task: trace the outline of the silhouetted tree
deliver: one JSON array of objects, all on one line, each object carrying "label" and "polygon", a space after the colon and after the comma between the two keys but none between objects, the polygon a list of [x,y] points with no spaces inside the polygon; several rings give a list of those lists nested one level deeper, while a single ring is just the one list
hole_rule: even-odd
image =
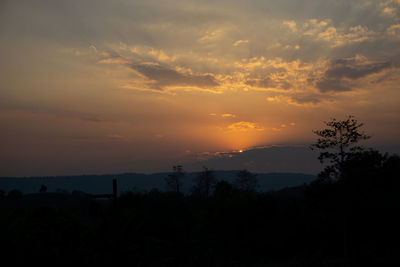
[{"label": "silhouetted tree", "polygon": [[177,194],[181,193],[181,188],[183,183],[182,180],[185,174],[181,165],[176,165],[178,166],[173,166],[173,173],[169,174],[165,179],[167,187],[168,190],[174,192],[179,193]]},{"label": "silhouetted tree", "polygon": [[203,198],[208,198],[211,194],[212,190],[215,185],[217,181],[213,172],[214,171],[212,171],[205,167],[202,168],[204,168],[202,172],[195,178],[195,184],[192,189],[192,194]]},{"label": "silhouetted tree", "polygon": [[254,174],[245,169],[238,172],[235,181],[235,187],[240,190],[242,191],[249,192],[255,192],[258,186],[257,174]]},{"label": "silhouetted tree", "polygon": [[320,173],[320,178],[328,178],[332,177],[339,178],[342,176],[342,171],[343,165],[348,158],[355,153],[363,151],[363,147],[357,145],[359,141],[368,139],[371,137],[360,131],[360,129],[363,125],[363,123],[359,123],[351,114],[346,120],[339,121],[333,118],[328,122],[324,122],[327,127],[326,129],[313,131],[319,137],[316,143],[311,145],[310,148],[320,150],[319,159],[321,163],[328,161],[331,165],[327,166],[324,171]]},{"label": "silhouetted tree", "polygon": [[354,195],[357,193],[363,193],[365,197],[370,198],[374,195],[378,194],[388,196],[399,189],[398,173],[400,166],[400,158],[396,155],[389,156],[387,153],[383,154],[376,150],[372,149],[369,149],[361,152],[354,153],[347,158],[343,165],[342,171],[343,181],[345,185],[351,189],[350,194]]},{"label": "silhouetted tree", "polygon": [[47,186],[45,185],[41,185],[39,192],[42,193],[48,192],[47,191]]}]

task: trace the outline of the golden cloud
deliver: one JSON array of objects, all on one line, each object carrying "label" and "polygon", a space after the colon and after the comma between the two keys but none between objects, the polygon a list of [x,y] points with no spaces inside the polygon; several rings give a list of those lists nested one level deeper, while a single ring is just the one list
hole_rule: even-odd
[{"label": "golden cloud", "polygon": [[236,115],[228,113],[224,113],[226,114],[223,114],[220,116],[225,118],[228,117],[235,118],[236,116]]},{"label": "golden cloud", "polygon": [[121,57],[116,57],[114,58],[108,58],[99,60],[97,63],[102,64],[128,64],[129,62],[129,61]]},{"label": "golden cloud", "polygon": [[151,49],[148,53],[156,59],[161,62],[174,62],[176,60],[176,56],[168,56],[163,50],[159,50]]},{"label": "golden cloud", "polygon": [[392,26],[388,27],[387,32],[388,35],[393,37],[400,38],[400,24],[396,24],[394,25],[390,25]]},{"label": "golden cloud", "polygon": [[237,41],[233,44],[235,47],[236,47],[240,45],[240,44],[244,44],[250,42],[247,40],[239,40]]},{"label": "golden cloud", "polygon": [[292,20],[286,20],[288,21],[283,21],[282,25],[283,23],[283,25],[288,27],[292,32],[296,32],[298,31],[296,22]]},{"label": "golden cloud", "polygon": [[395,17],[397,16],[400,8],[400,0],[387,0],[380,4],[381,9],[382,7],[382,12],[384,16]]},{"label": "golden cloud", "polygon": [[240,121],[232,124],[228,126],[228,129],[234,131],[251,131],[249,130],[263,131],[264,129],[263,127],[256,123],[244,121]]},{"label": "golden cloud", "polygon": [[319,21],[315,19],[312,19],[307,22],[303,24],[302,31],[303,35],[315,38],[315,40],[325,41],[331,43],[331,47],[336,47],[345,45],[349,44],[358,43],[366,41],[372,41],[377,39],[379,35],[378,33],[371,30],[367,28],[369,27],[359,25],[347,28],[337,28],[333,26],[331,20],[325,20]]}]

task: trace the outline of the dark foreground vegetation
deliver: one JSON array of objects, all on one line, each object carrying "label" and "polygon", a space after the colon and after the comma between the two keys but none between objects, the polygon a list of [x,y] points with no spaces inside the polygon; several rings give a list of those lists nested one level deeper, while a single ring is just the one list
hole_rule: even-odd
[{"label": "dark foreground vegetation", "polygon": [[356,263],[380,264],[399,263],[400,239],[399,219],[400,197],[398,173],[400,164],[399,156],[385,157],[376,152],[367,152],[353,161],[346,173],[346,179],[337,182],[318,180],[311,185],[287,189],[272,193],[260,193],[236,189],[226,182],[216,182],[214,192],[207,197],[195,193],[184,196],[175,192],[162,192],[155,190],[145,193],[127,192],[119,196],[116,209],[109,200],[94,200],[83,194],[41,193],[23,196],[11,194],[1,199],[2,207],[0,218],[1,251],[2,259],[18,263],[48,262],[53,263],[108,263],[125,262],[133,266],[258,266],[340,266],[346,263],[351,267]]},{"label": "dark foreground vegetation", "polygon": [[42,263],[65,264],[123,264],[129,266],[377,266],[400,266],[400,220],[398,215],[400,206],[400,157],[384,155],[377,151],[360,149],[352,152],[339,152],[340,160],[327,167],[316,181],[308,185],[268,193],[255,191],[257,184],[256,176],[246,171],[238,173],[235,184],[215,180],[211,171],[206,169],[200,174],[190,194],[183,195],[179,190],[184,174],[181,166],[175,166],[174,171],[165,180],[170,191],[124,192],[115,201],[94,199],[82,192],[64,193],[47,193],[43,186],[40,193],[23,196],[17,192],[9,192],[7,196],[3,194],[0,200],[1,213],[0,218],[1,260],[24,264]]}]

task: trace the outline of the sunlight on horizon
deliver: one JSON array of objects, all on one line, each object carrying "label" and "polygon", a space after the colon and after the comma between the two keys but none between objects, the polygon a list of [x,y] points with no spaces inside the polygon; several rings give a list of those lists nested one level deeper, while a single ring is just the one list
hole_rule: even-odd
[{"label": "sunlight on horizon", "polygon": [[280,144],[287,145],[306,145],[314,139],[312,131],[321,127],[323,122],[333,117],[340,119],[352,114],[365,123],[367,131],[374,135],[372,144],[399,147],[400,123],[400,61],[400,2],[391,0],[353,1],[284,0],[280,1],[184,1],[174,0],[170,2],[121,0],[116,3],[102,0],[77,2],[43,1],[34,4],[28,0],[16,1],[5,0],[0,6],[0,39],[2,44],[0,70],[0,122],[2,126],[0,159],[4,162],[0,176],[15,175],[103,172],[146,169],[167,170],[178,161],[193,160],[190,150],[199,154],[215,151],[244,151],[249,148]]}]

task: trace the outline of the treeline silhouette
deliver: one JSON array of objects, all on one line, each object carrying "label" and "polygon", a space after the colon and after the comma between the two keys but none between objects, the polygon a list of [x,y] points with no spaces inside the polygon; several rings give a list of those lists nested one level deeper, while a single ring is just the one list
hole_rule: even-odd
[{"label": "treeline silhouette", "polygon": [[190,193],[184,195],[181,189],[186,180],[183,166],[174,166],[173,171],[165,178],[166,192],[155,189],[146,192],[126,191],[112,201],[95,199],[83,192],[63,193],[48,193],[45,185],[38,189],[41,193],[25,196],[16,190],[0,194],[0,212],[1,260],[22,264],[42,263],[65,264],[126,264],[132,266],[369,266],[400,266],[400,220],[398,215],[400,206],[400,157],[354,146],[361,139],[368,139],[367,135],[359,133],[361,125],[350,116],[344,121],[333,120],[325,124],[330,128],[314,132],[321,138],[312,146],[321,151],[320,161],[328,159],[330,164],[319,174],[319,178],[312,183],[273,192],[261,192],[257,190],[258,183],[256,174],[243,170],[237,173],[234,183],[216,180],[212,170],[205,168],[198,176]]},{"label": "treeline silhouette", "polygon": [[[400,205],[399,176],[400,157],[394,155],[388,156],[372,149],[350,157],[343,168],[343,179],[333,180],[319,179],[308,185],[269,193],[256,191],[255,175],[245,170],[237,174],[237,184],[213,180],[211,170],[204,169],[191,193],[184,195],[171,187],[166,193],[155,189],[148,192],[127,191],[119,196],[116,209],[108,201],[90,200],[84,193],[64,194],[81,200],[74,205],[57,205],[57,201],[29,209],[15,203],[22,203],[23,196],[15,191],[1,196],[2,210],[0,217],[0,227],[2,260],[10,260],[15,263],[47,262],[52,263],[100,263],[107,264],[124,263],[134,266],[257,266],[321,266],[339,266],[366,263],[387,264],[399,262],[399,223],[398,214]],[[48,196],[43,186],[37,196]],[[184,174],[181,167],[178,175],[184,183]]]}]

